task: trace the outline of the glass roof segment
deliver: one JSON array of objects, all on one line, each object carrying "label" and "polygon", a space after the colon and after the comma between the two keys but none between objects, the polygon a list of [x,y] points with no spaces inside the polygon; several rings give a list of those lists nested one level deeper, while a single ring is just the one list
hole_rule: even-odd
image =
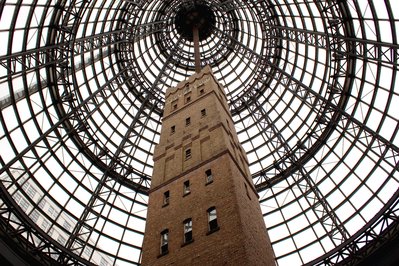
[{"label": "glass roof segment", "polygon": [[[194,73],[194,49],[192,41],[180,35],[174,20],[182,6],[192,5],[195,1],[87,0],[49,1],[6,1],[0,7],[0,117],[0,167],[3,219],[20,243],[29,242],[49,256],[39,257],[42,262],[52,261],[100,264],[102,259],[111,265],[139,265],[153,163],[152,154],[159,137],[165,90]],[[200,42],[201,63],[211,66],[216,77],[224,85],[239,138],[247,154],[253,179],[260,196],[260,204],[279,265],[327,264],[363,258],[376,248],[376,236],[392,236],[390,229],[397,220],[399,130],[396,104],[399,100],[398,77],[398,15],[392,11],[399,9],[397,1],[363,1],[351,0],[301,1],[295,0],[241,1],[197,0],[198,4],[207,6],[214,16],[214,26]]]}]

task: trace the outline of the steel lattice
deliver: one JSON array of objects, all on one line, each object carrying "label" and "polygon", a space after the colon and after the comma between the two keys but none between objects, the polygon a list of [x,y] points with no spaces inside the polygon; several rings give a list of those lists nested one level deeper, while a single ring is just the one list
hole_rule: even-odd
[{"label": "steel lattice", "polygon": [[247,1],[238,0],[158,1],[124,0],[49,0],[26,1],[2,0],[0,4],[0,129],[1,229],[18,248],[43,264],[60,263],[74,265],[100,264],[109,265],[139,265],[153,161],[152,153],[159,138],[165,90],[194,73],[194,44],[176,25],[176,17],[183,6],[199,4],[210,12],[213,25],[200,41],[201,63],[212,67],[214,74],[225,87],[238,136],[247,154],[278,265],[311,265],[356,264],[398,234],[399,148],[397,105],[399,101],[398,76],[399,47],[398,36],[399,16],[392,11],[399,8],[397,1],[287,0]]}]

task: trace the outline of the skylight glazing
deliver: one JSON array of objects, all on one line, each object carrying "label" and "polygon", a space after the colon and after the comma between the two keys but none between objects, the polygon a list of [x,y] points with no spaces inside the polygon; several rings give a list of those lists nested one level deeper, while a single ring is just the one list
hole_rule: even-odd
[{"label": "skylight glazing", "polygon": [[[194,45],[179,34],[173,21],[181,5],[189,5],[196,1],[87,0],[49,1],[6,1],[0,3],[0,147],[2,210],[3,231],[13,233],[20,243],[28,242],[43,252],[42,262],[49,262],[47,255],[58,261],[80,264],[139,265],[153,163],[152,154],[159,137],[165,90],[194,73]],[[246,152],[278,265],[327,264],[364,258],[376,248],[376,235],[388,240],[397,221],[399,129],[396,104],[399,100],[398,77],[398,15],[394,13],[399,7],[396,1],[302,1],[292,0],[244,1],[240,0],[196,2],[210,7],[215,18],[215,26],[200,44],[201,63],[211,65],[217,79],[224,85],[239,138]]]}]

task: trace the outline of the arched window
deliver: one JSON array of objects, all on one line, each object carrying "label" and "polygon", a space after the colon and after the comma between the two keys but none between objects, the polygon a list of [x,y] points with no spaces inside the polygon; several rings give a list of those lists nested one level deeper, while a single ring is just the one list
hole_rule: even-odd
[{"label": "arched window", "polygon": [[212,207],[207,210],[208,216],[208,226],[209,232],[213,232],[219,229],[217,218],[216,208],[214,207]]}]

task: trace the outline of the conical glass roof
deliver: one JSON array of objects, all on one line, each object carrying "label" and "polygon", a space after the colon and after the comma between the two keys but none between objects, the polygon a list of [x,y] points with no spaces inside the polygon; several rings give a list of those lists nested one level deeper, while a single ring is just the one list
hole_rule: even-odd
[{"label": "conical glass roof", "polygon": [[238,0],[158,1],[126,0],[35,0],[7,0],[0,3],[0,127],[1,229],[26,252],[44,265],[56,260],[61,263],[117,265],[139,265],[153,163],[152,154],[160,133],[165,90],[194,74],[194,47],[189,33],[177,22],[182,14],[196,5],[207,11],[209,24],[200,31],[200,56],[203,65],[210,65],[216,77],[225,88],[238,136],[245,150],[278,265],[329,264],[360,261],[396,233],[398,217],[399,160],[398,113],[399,91],[397,83],[399,53],[398,38],[399,5],[396,1],[326,0],[308,1],[286,0],[246,1]]}]

